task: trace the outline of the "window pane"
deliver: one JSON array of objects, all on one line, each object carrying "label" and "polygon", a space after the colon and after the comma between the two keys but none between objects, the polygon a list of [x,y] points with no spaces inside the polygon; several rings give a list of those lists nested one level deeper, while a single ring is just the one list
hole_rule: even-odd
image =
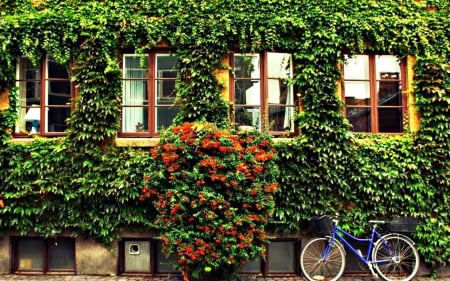
[{"label": "window pane", "polygon": [[50,239],[48,245],[49,270],[75,270],[75,248],[73,239]]},{"label": "window pane", "polygon": [[69,116],[71,111],[70,108],[48,108],[48,117],[47,115],[48,121],[48,127],[47,131],[50,132],[64,132],[66,128],[66,120]]},{"label": "window pane", "polygon": [[124,55],[124,69],[123,74],[125,79],[129,78],[132,79],[143,78],[147,78],[148,74],[148,56]]},{"label": "window pane", "polygon": [[141,132],[148,131],[148,107],[122,107],[122,132]]},{"label": "window pane", "polygon": [[294,272],[295,270],[294,262],[295,252],[295,247],[294,242],[271,242],[269,245],[269,269],[268,267],[270,273],[281,272]]},{"label": "window pane", "polygon": [[260,61],[259,54],[249,55],[234,54],[234,70],[235,78],[259,78],[260,76]]},{"label": "window pane", "polygon": [[50,57],[48,57],[47,62],[47,78],[69,78],[68,72],[66,67],[59,64]]},{"label": "window pane", "polygon": [[293,123],[294,115],[294,108],[292,107],[276,106],[269,106],[269,118],[270,130],[273,131],[293,131],[294,127],[294,121]]},{"label": "window pane", "polygon": [[172,124],[173,120],[179,112],[179,108],[177,107],[157,107],[156,110],[156,125],[157,131],[159,131],[170,126]]},{"label": "window pane", "polygon": [[400,87],[400,82],[398,81],[393,81],[383,80],[378,82],[377,87],[378,85],[378,105],[381,106],[401,106],[402,104],[402,97]]},{"label": "window pane", "polygon": [[31,270],[42,271],[44,270],[43,261],[44,240],[36,239],[19,239],[18,242],[18,248],[19,270]]},{"label": "window pane", "polygon": [[261,259],[260,259],[253,261],[249,261],[244,264],[241,271],[244,273],[260,273],[261,271]]},{"label": "window pane", "polygon": [[381,55],[375,57],[377,80],[384,79],[386,78],[385,73],[391,73],[396,74],[396,76],[390,78],[400,79],[400,64],[398,60],[395,56],[389,55]]},{"label": "window pane", "polygon": [[70,104],[71,92],[71,88],[70,81],[49,81],[48,84],[48,100],[47,104],[50,105],[66,105]]},{"label": "window pane", "polygon": [[[172,72],[172,74],[168,77],[175,78],[176,78],[177,71],[176,66],[177,61],[177,57],[173,56],[169,54],[157,54],[156,57],[156,67],[157,71]],[[165,76],[159,76],[158,74],[158,78],[162,78]]]},{"label": "window pane", "polygon": [[285,53],[273,53],[269,52],[268,54],[267,52],[267,63],[268,63],[267,67],[268,77],[271,78],[291,78],[292,70],[292,58],[291,54]]},{"label": "window pane", "polygon": [[352,131],[359,132],[371,132],[371,127],[370,108],[347,108],[347,117],[350,122],[352,126]]},{"label": "window pane", "polygon": [[356,55],[348,59],[348,56],[346,56],[346,61],[344,65],[344,79],[367,80],[369,79],[369,56],[365,55]]},{"label": "window pane", "polygon": [[124,244],[124,253],[125,259],[124,257],[125,272],[149,272],[151,267],[150,266],[150,241],[126,241]]},{"label": "window pane", "polygon": [[368,81],[367,82],[363,81],[345,81],[344,85],[345,97],[345,101],[347,105],[370,105],[370,85]]},{"label": "window pane", "polygon": [[147,81],[143,80],[126,80],[124,81],[123,82],[123,104],[126,105],[144,105],[148,104],[147,89]]},{"label": "window pane", "polygon": [[174,102],[175,96],[175,80],[158,80],[157,83],[157,104],[171,104]]},{"label": "window pane", "polygon": [[258,107],[235,107],[235,120],[236,126],[241,126],[243,125],[248,126],[252,126],[258,129],[260,128],[260,108]]},{"label": "window pane", "polygon": [[165,257],[165,256],[162,252],[161,243],[157,243],[156,252],[156,272],[159,273],[173,273],[178,272],[173,268],[176,263],[176,258],[175,256]]},{"label": "window pane", "polygon": [[157,104],[171,104],[174,102],[176,94],[175,89],[175,83],[177,76],[178,71],[176,68],[177,58],[168,54],[157,54],[156,57],[156,100]]},{"label": "window pane", "polygon": [[235,81],[235,104],[259,105],[260,105],[261,101],[260,92],[260,81],[258,80],[239,80]]},{"label": "window pane", "polygon": [[33,66],[31,62],[28,58],[24,57],[20,57],[18,63],[18,71],[19,69],[18,78],[20,80],[36,80],[40,78],[40,74],[39,67],[37,67]]},{"label": "window pane", "polygon": [[403,130],[402,119],[402,108],[378,108],[378,112],[379,116],[378,115],[379,123],[379,131],[388,133],[389,132],[395,133],[404,131]]}]

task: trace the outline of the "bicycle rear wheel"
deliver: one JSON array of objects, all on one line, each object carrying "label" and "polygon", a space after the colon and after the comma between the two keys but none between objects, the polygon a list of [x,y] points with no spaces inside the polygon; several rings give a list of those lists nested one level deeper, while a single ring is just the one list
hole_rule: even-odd
[{"label": "bicycle rear wheel", "polygon": [[[373,249],[372,255],[372,259],[375,263],[373,264],[375,269],[381,278],[387,281],[395,280],[408,281],[412,279],[416,274],[419,268],[419,255],[417,250],[414,245],[414,242],[407,237],[401,234],[389,234],[382,237],[376,244]],[[387,260],[388,262],[379,263],[375,262],[381,260]]]},{"label": "bicycle rear wheel", "polygon": [[[342,245],[337,240],[329,247],[329,238],[315,238],[305,245],[301,253],[300,260],[300,265],[305,278],[310,281],[334,281],[339,279],[344,272],[345,266],[345,252]],[[323,259],[323,254],[326,249],[329,249],[330,251],[327,257]]]}]

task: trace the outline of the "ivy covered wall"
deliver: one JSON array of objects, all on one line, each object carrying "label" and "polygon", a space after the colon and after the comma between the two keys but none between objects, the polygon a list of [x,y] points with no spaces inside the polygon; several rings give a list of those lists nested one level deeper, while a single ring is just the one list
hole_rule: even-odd
[{"label": "ivy covered wall", "polygon": [[[138,201],[144,170],[151,160],[146,151],[115,147],[114,142],[120,123],[121,83],[120,50],[133,50],[142,53],[164,43],[180,60],[179,66],[180,78],[175,85],[182,109],[175,122],[205,119],[222,127],[228,127],[228,107],[221,95],[222,85],[215,76],[218,69],[225,69],[222,58],[231,51],[257,52],[267,50],[277,50],[294,53],[295,76],[292,82],[297,88],[303,109],[296,118],[301,134],[290,141],[278,143],[281,191],[277,193],[277,208],[275,230],[280,231],[294,231],[312,214],[338,210],[347,214],[345,224],[362,229],[367,218],[412,215],[422,218],[414,237],[424,260],[434,266],[450,262],[449,190],[450,122],[450,5],[447,0],[313,1],[280,0],[146,1],[124,0],[109,1],[5,0],[0,3],[0,97],[3,102],[0,108],[0,230],[4,232],[12,229],[27,233],[32,231],[45,235],[54,235],[66,230],[110,243],[124,229],[151,229],[155,210]],[[413,92],[415,105],[420,113],[420,129],[400,136],[362,135],[351,133],[348,123],[341,113],[342,104],[336,93],[337,83],[342,76],[338,66],[345,53],[371,52],[396,55],[402,58],[412,54],[417,60]],[[74,109],[69,119],[66,138],[50,139],[36,138],[30,145],[12,142],[12,130],[17,119],[18,97],[15,86],[15,68],[17,56],[26,56],[37,63],[44,54],[51,54],[61,64],[72,62],[71,76],[77,86],[77,95],[73,103]]]}]

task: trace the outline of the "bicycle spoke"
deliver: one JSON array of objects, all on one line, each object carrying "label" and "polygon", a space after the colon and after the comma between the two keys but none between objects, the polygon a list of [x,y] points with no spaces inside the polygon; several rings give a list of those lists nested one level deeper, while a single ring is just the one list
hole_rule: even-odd
[{"label": "bicycle spoke", "polygon": [[418,253],[414,246],[404,238],[399,236],[392,236],[385,239],[386,244],[382,243],[378,244],[374,250],[373,259],[377,261],[387,261],[383,263],[377,262],[374,266],[384,280],[412,280],[418,269]]},{"label": "bicycle spoke", "polygon": [[309,280],[337,280],[343,272],[345,264],[345,257],[343,251],[339,246],[335,245],[331,250],[328,257],[323,258],[323,253],[328,244],[328,242],[325,238],[321,238],[311,242],[305,247],[301,257],[301,266],[306,278]]}]

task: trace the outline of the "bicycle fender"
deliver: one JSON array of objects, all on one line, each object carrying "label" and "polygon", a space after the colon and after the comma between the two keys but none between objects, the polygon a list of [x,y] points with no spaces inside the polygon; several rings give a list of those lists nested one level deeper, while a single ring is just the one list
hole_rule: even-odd
[{"label": "bicycle fender", "polygon": [[380,239],[378,239],[374,245],[374,246],[381,242],[383,238],[384,239],[391,237],[399,237],[403,238],[408,241],[413,244],[411,245],[416,245],[416,244],[412,239],[407,236],[403,234],[397,233],[389,233],[380,237]]}]

